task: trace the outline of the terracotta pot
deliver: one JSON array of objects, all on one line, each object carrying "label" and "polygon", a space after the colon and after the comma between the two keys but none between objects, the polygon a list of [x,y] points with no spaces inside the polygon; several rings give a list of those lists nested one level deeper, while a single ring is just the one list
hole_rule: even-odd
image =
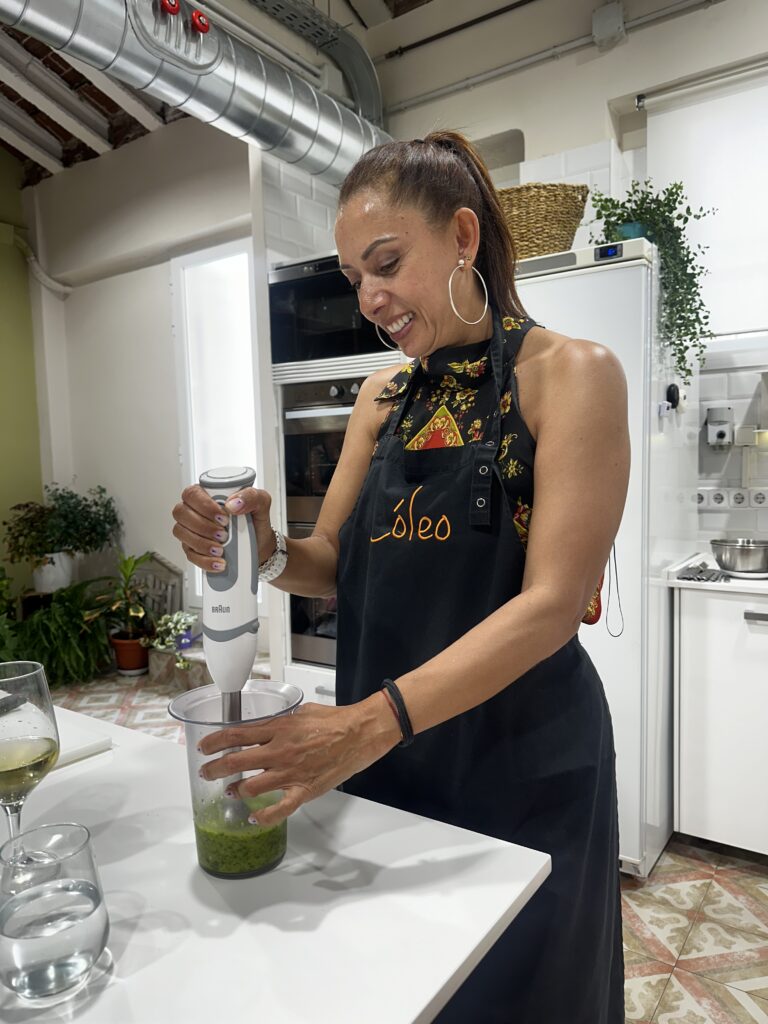
[{"label": "terracotta pot", "polygon": [[149,656],[149,649],[141,645],[139,638],[130,638],[120,632],[110,635],[110,641],[115,653],[118,674],[128,676],[142,675],[148,672]]}]

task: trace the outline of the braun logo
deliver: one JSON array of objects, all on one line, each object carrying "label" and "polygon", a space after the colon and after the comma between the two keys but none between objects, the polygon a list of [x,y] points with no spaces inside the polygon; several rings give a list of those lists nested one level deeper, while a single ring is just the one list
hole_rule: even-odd
[{"label": "braun logo", "polygon": [[212,605],[210,609],[212,613],[230,613],[230,606],[225,606],[220,604],[218,605]]}]

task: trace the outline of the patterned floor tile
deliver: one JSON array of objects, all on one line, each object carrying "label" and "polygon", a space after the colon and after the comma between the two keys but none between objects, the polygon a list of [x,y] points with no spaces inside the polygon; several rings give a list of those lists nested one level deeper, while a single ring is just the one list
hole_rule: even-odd
[{"label": "patterned floor tile", "polygon": [[100,678],[90,683],[54,690],[52,696],[55,705],[86,714],[96,718],[179,742],[183,736],[183,726],[169,718],[167,707],[170,700],[182,690],[171,682],[151,682],[147,676],[125,677],[115,675]]},{"label": "patterned floor tile", "polygon": [[718,869],[701,907],[701,914],[724,925],[746,931],[750,931],[768,938],[768,871],[762,868],[752,869]]},{"label": "patterned floor tile", "polygon": [[768,1024],[768,1002],[752,995],[717,983],[705,978],[676,969],[672,974],[662,996],[652,1024]]},{"label": "patterned floor tile", "polygon": [[671,965],[652,960],[631,950],[625,950],[624,956],[625,964],[625,1019],[636,1024],[651,1021],[673,969]]},{"label": "patterned floor tile", "polygon": [[623,892],[622,898],[623,936],[625,946],[630,950],[662,963],[674,966],[698,912],[695,907],[679,908],[668,901],[656,898],[653,892],[633,892]]},{"label": "patterned floor tile", "polygon": [[768,1000],[768,937],[726,926],[700,916],[694,924],[686,940],[677,965],[678,969],[705,977],[733,988],[745,991],[761,999]]}]

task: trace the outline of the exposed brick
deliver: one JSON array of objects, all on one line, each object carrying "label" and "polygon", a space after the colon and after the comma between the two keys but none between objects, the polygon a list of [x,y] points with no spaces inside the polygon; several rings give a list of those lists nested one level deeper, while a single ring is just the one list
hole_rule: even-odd
[{"label": "exposed brick", "polygon": [[45,44],[30,36],[24,36],[21,40],[21,45],[31,54],[35,57],[41,60],[51,52],[49,47]]},{"label": "exposed brick", "polygon": [[122,108],[91,83],[87,81],[76,90],[80,97],[85,99],[103,114],[109,117],[113,116],[121,112]]}]

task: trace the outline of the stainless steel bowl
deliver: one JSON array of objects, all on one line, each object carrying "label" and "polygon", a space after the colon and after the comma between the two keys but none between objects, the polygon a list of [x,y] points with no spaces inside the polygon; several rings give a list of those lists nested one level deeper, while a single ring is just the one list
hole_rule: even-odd
[{"label": "stainless steel bowl", "polygon": [[727,572],[743,572],[768,573],[768,540],[754,540],[746,538],[718,539],[710,542],[715,559],[719,567]]}]

